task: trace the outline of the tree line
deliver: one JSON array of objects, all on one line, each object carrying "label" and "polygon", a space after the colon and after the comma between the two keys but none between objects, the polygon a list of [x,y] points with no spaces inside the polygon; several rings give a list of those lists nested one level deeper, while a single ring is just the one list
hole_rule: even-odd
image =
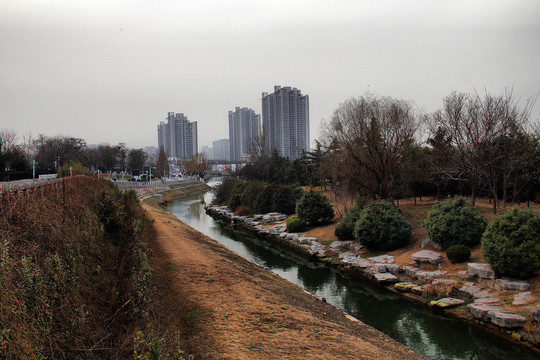
[{"label": "tree line", "polygon": [[117,145],[101,144],[96,147],[89,147],[84,139],[72,137],[60,136],[49,137],[41,134],[35,139],[26,136],[22,142],[17,142],[17,134],[9,130],[0,130],[0,171],[29,171],[35,166],[35,170],[50,171],[55,171],[64,165],[77,163],[95,171],[99,170],[103,172],[112,171],[130,171],[134,169],[142,170],[149,157],[143,149],[128,148],[124,142]]},{"label": "tree line", "polygon": [[440,199],[455,195],[469,195],[474,203],[477,196],[491,198],[494,210],[510,201],[514,202],[540,200],[540,135],[538,125],[530,119],[535,98],[530,99],[522,106],[509,89],[499,95],[454,92],[443,99],[441,108],[432,113],[424,113],[414,109],[413,102],[371,94],[349,99],[338,106],[329,121],[323,122],[321,139],[316,140],[315,148],[294,161],[281,157],[277,151],[267,154],[261,149],[253,154],[254,162],[243,169],[242,176],[271,183],[296,183],[302,185],[321,186],[334,192],[337,201],[340,194],[358,194],[376,199],[398,199],[407,197],[436,196]]}]

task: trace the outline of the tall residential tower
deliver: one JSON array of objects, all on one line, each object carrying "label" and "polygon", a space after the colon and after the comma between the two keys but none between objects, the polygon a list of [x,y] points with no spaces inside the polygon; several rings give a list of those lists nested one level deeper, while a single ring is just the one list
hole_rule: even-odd
[{"label": "tall residential tower", "polygon": [[198,153],[197,122],[190,122],[183,113],[174,114],[174,112],[169,112],[167,118],[167,123],[161,122],[158,126],[158,148],[163,147],[167,156],[185,159],[190,159]]},{"label": "tall residential tower", "polygon": [[262,113],[263,131],[266,151],[270,153],[275,149],[283,156],[288,158],[294,160],[300,157],[303,151],[309,151],[310,142],[309,133],[309,99],[308,95],[302,95],[299,89],[288,87],[275,86],[272,94],[262,92]]},{"label": "tall residential tower", "polygon": [[235,111],[229,111],[229,129],[230,151],[230,160],[233,162],[240,162],[245,160],[252,150],[252,146],[254,142],[260,134],[260,115],[256,114],[254,110],[247,108],[242,108],[236,107]]}]

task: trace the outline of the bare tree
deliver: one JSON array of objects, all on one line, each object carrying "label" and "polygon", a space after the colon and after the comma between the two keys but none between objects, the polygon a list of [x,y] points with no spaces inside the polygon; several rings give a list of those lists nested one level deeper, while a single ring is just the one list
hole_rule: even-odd
[{"label": "bare tree", "polygon": [[15,146],[16,141],[17,137],[15,132],[11,130],[2,129],[1,131],[0,129],[0,154],[4,153],[11,149],[11,148]]},{"label": "bare tree", "polygon": [[131,149],[128,154],[128,166],[131,170],[135,170],[142,171],[144,165],[147,159],[147,156],[146,151],[145,153],[143,149]]},{"label": "bare tree", "polygon": [[391,196],[394,183],[407,160],[411,145],[415,143],[414,136],[419,126],[419,122],[409,102],[388,97],[378,97],[374,95],[368,94],[359,98],[351,98],[339,106],[335,111],[331,120],[328,124],[323,124],[323,129],[327,143],[333,143],[341,148],[343,152],[343,159],[348,159],[352,166],[351,176],[355,177],[361,187],[371,195],[387,199]]},{"label": "bare tree", "polygon": [[36,150],[36,157],[39,163],[39,167],[44,168],[56,168],[68,161],[79,161],[82,163],[84,160],[83,152],[86,147],[86,141],[80,138],[66,137],[63,136],[49,137],[43,135],[39,135],[38,139],[34,140],[34,147]]},{"label": "bare tree", "polygon": [[105,171],[114,169],[117,162],[119,149],[108,144],[100,144],[97,149],[98,159],[99,157],[99,168]]},{"label": "bare tree", "polygon": [[515,137],[524,130],[528,122],[532,103],[528,102],[524,108],[519,108],[517,100],[513,98],[512,92],[507,90],[502,95],[496,96],[487,93],[482,97],[476,93],[472,95],[454,92],[443,100],[443,109],[433,113],[432,129],[446,133],[451,138],[452,144],[458,154],[457,166],[452,174],[447,174],[458,180],[465,181],[470,185],[472,202],[474,205],[478,189],[486,184],[492,194],[494,211],[496,213],[499,191],[507,185],[502,184],[512,171],[515,166],[517,153],[515,147],[511,145]]}]

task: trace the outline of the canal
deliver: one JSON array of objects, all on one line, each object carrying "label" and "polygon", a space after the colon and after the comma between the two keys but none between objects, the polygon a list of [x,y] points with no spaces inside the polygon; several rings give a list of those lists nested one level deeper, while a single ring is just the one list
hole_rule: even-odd
[{"label": "canal", "polygon": [[185,223],[218,241],[228,248],[253,262],[268,269],[319,297],[324,297],[328,302],[350,314],[365,323],[379,330],[416,351],[431,359],[539,359],[538,355],[501,338],[470,326],[454,318],[449,318],[433,312],[424,305],[404,298],[386,289],[360,279],[352,278],[335,269],[305,257],[292,251],[256,238],[250,233],[232,230],[229,226],[207,215],[203,208],[203,201],[210,202],[212,194],[209,192],[204,195],[186,197],[169,204],[168,210]]}]

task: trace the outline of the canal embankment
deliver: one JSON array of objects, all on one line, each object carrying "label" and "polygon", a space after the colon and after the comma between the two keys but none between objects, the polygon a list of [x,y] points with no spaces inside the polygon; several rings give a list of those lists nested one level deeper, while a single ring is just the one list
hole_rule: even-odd
[{"label": "canal embankment", "polygon": [[[188,336],[186,349],[200,359],[297,359],[301,358],[318,359],[419,359],[423,357],[397,341],[353,318],[325,301],[304,291],[300,287],[236,254],[215,240],[191,228],[159,206],[160,199],[146,199],[143,204],[157,231],[156,256],[162,257],[153,262],[157,272],[167,273],[177,304],[190,304],[186,313],[195,324]],[[169,309],[169,317],[175,317],[174,309]]]}]

